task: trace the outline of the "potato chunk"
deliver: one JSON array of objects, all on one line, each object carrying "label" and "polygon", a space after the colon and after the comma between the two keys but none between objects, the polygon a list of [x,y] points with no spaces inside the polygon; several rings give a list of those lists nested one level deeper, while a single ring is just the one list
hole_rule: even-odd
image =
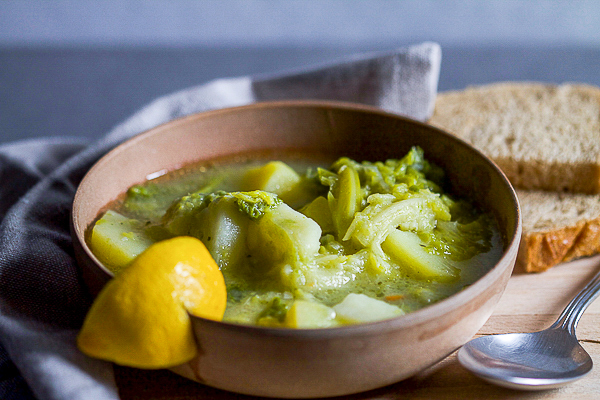
[{"label": "potato chunk", "polygon": [[318,223],[324,233],[332,233],[334,229],[333,221],[331,212],[329,208],[328,201],[324,196],[319,196],[300,210],[300,212],[313,220]]},{"label": "potato chunk", "polygon": [[249,219],[239,211],[238,207],[233,198],[223,198],[212,203],[199,214],[200,225],[198,231],[200,238],[207,248],[219,266],[224,272],[228,269],[241,264],[243,259],[247,254],[246,242],[247,228]]},{"label": "potato chunk", "polygon": [[273,161],[249,170],[243,175],[241,186],[241,191],[246,191],[261,190],[276,194],[281,200],[294,208],[298,208],[314,198],[314,194],[312,189],[302,178],[296,171],[285,163],[280,161]]},{"label": "potato chunk", "polygon": [[432,279],[445,281],[454,279],[458,277],[459,270],[452,266],[450,262],[440,255],[431,254],[424,248],[421,240],[417,234],[409,231],[402,231],[396,228],[387,237],[381,245],[384,252],[394,261],[407,271],[407,273],[418,279]]},{"label": "potato chunk", "polygon": [[294,264],[303,260],[308,260],[318,252],[320,244],[321,229],[315,221],[296,211],[284,203],[283,203],[273,209],[267,210],[262,218],[249,222],[247,243],[251,254],[258,257],[268,265]]},{"label": "potato chunk", "polygon": [[345,323],[361,323],[377,321],[392,318],[404,314],[403,310],[393,305],[387,303],[383,301],[372,298],[363,294],[350,293],[341,303],[333,306],[339,320]]},{"label": "potato chunk", "polygon": [[145,231],[143,222],[138,220],[128,218],[114,211],[109,210],[95,223],[91,236],[90,245],[93,252],[104,265],[115,274],[127,266],[133,259],[151,245],[155,242],[149,238]]},{"label": "potato chunk", "polygon": [[336,313],[333,309],[322,304],[311,301],[303,300],[296,300],[292,305],[288,311],[285,318],[285,326],[292,328],[322,328],[334,326]]}]

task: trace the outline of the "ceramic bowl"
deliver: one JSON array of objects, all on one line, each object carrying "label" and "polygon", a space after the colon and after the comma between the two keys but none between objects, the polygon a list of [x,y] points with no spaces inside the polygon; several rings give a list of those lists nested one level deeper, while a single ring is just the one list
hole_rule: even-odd
[{"label": "ceramic bowl", "polygon": [[131,185],[142,182],[158,171],[170,171],[190,163],[241,153],[269,150],[295,150],[348,156],[360,160],[379,160],[402,157],[414,144],[422,147],[427,158],[446,170],[453,191],[463,194],[497,219],[504,245],[504,254],[487,274],[466,289],[444,300],[415,312],[385,321],[337,328],[297,330],[244,326],[192,317],[194,330],[200,350],[198,356],[187,364],[172,368],[176,373],[210,386],[244,394],[273,397],[302,398],[346,395],[385,386],[412,376],[443,359],[471,338],[488,319],[504,290],[515,263],[521,232],[520,212],[515,192],[503,174],[492,162],[466,143],[434,127],[366,106],[326,102],[294,101],[263,103],[196,114],[159,126],[122,144],[107,154],[92,167],[82,181],[75,196],[72,214],[72,228],[76,254],[82,275],[92,293],[96,293],[112,276],[100,263],[84,241],[85,233],[105,205],[126,191]]}]

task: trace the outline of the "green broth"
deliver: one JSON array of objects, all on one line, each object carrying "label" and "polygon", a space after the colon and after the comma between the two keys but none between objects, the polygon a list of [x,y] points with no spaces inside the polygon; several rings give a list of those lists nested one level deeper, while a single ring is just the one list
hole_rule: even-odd
[{"label": "green broth", "polygon": [[[470,285],[486,273],[502,255],[503,246],[494,219],[466,208],[471,214],[467,219],[475,221],[483,236],[475,242],[485,242],[484,249],[467,258],[452,261],[452,269],[458,271],[457,276],[449,279],[443,277],[423,278],[400,267],[376,246],[361,248],[350,240],[344,241],[322,231],[318,251],[312,258],[271,267],[256,259],[250,250],[236,265],[220,264],[228,290],[228,298],[224,321],[272,326],[290,326],[288,313],[295,301],[302,300],[306,302],[335,308],[351,293],[359,293],[396,307],[403,313],[412,312],[446,298]],[[301,176],[313,176],[317,168],[330,165],[329,161],[312,157],[281,155],[277,157],[259,157],[221,161],[213,163],[188,167],[132,187],[125,197],[111,206],[114,211],[134,221],[138,221],[142,231],[148,227],[159,227],[152,240],[168,237],[173,233],[165,233],[161,225],[169,207],[183,197],[195,193],[235,192],[244,186],[243,178],[249,171],[257,168],[272,160],[283,160]],[[429,194],[429,188],[419,189],[403,183],[407,198],[419,190],[436,200],[440,194]],[[347,319],[334,317],[315,327],[336,326],[354,322]],[[314,197],[327,193],[327,187],[307,188]],[[302,209],[307,202],[303,200],[293,206],[295,210]],[[340,181],[345,167],[341,166],[335,178]],[[441,257],[449,260],[453,256],[447,249]],[[438,189],[437,184],[427,181],[434,191]],[[364,210],[367,203],[364,198],[359,209]],[[199,236],[205,243],[213,238]],[[439,171],[432,169],[432,176],[439,175]],[[363,175],[359,184],[366,186]],[[324,172],[321,181],[329,179]],[[333,191],[341,183],[331,185]],[[448,201],[456,209],[455,202]],[[386,263],[381,267],[383,256]]]},{"label": "green broth", "polygon": [[149,221],[155,223],[160,220],[170,205],[176,200],[188,194],[205,189],[209,192],[221,190],[230,192],[239,186],[240,177],[245,170],[262,163],[256,160],[248,161],[237,160],[228,162],[224,161],[207,165],[201,164],[184,168],[131,187],[125,198],[113,207],[119,212],[131,218]]}]

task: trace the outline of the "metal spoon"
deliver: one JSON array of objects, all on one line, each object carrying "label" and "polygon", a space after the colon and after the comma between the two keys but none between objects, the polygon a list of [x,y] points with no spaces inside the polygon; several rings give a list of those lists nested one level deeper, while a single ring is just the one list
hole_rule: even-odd
[{"label": "metal spoon", "polygon": [[556,388],[581,378],[591,371],[593,364],[592,359],[579,343],[576,337],[575,330],[581,316],[585,310],[600,294],[600,271],[586,286],[565,308],[555,323],[545,330],[531,333],[515,333],[485,336],[474,339],[463,346],[458,353],[458,360],[466,368],[479,377],[491,383],[510,388],[525,390],[540,390]]}]

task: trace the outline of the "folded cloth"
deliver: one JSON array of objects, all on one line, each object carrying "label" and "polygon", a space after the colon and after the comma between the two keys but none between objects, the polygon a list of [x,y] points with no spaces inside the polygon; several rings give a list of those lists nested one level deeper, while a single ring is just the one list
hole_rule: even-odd
[{"label": "folded cloth", "polygon": [[74,138],[58,138],[34,140],[0,146],[0,265],[0,399],[30,398],[49,399],[119,399],[111,363],[86,357],[76,349],[75,337],[92,300],[83,285],[74,259],[69,229],[70,208],[77,185],[91,165],[106,152],[124,140],[164,122],[196,112],[277,99],[309,98],[359,102],[424,121],[432,114],[437,87],[441,57],[440,47],[434,43],[423,43],[389,52],[361,55],[327,65],[270,76],[244,77],[218,80],[169,95],[152,102],[93,144]]}]

